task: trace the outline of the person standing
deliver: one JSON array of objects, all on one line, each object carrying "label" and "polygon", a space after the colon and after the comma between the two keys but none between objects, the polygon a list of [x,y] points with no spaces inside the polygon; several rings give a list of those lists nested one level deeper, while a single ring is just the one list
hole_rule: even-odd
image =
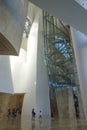
[{"label": "person standing", "polygon": [[34,107],[32,110],[32,118],[35,118],[36,113],[35,112]]},{"label": "person standing", "polygon": [[39,118],[42,118],[42,111],[40,109]]}]

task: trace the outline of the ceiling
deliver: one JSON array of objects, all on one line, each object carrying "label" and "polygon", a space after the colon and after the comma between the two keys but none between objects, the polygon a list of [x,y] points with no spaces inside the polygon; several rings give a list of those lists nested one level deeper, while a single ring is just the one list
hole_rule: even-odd
[{"label": "ceiling", "polygon": [[[87,35],[87,27],[86,29],[87,25],[87,12],[85,8],[84,8],[79,4],[75,1],[73,0],[65,0],[67,1],[61,0],[50,0],[52,1],[48,0],[31,0],[29,1],[35,4],[46,11],[55,16],[64,22],[77,29],[77,30],[82,32]],[[84,2],[85,4],[85,1]]]}]

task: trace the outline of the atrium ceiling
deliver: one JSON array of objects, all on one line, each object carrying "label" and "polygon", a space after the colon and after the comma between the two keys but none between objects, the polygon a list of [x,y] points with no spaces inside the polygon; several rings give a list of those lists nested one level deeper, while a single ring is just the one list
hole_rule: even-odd
[{"label": "atrium ceiling", "polygon": [[[53,15],[58,18],[64,22],[77,29],[78,31],[82,32],[87,35],[87,27],[86,29],[87,23],[87,13],[86,9],[81,6],[81,2],[79,5],[75,0],[66,0],[64,3],[64,0],[41,0],[42,1],[38,0],[31,0],[29,1],[35,4],[49,13]],[[82,2],[84,1],[79,0]],[[85,4],[85,1],[84,2]]]}]

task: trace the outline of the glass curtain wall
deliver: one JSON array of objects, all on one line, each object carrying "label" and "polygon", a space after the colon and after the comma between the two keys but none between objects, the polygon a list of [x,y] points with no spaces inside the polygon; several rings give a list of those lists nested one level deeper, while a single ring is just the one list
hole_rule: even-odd
[{"label": "glass curtain wall", "polygon": [[[79,84],[77,72],[76,67],[73,50],[71,38],[70,29],[69,25],[68,25],[51,15],[46,12],[43,12],[43,17],[44,43],[44,47],[45,57],[44,61],[47,67],[49,82],[50,93],[51,111],[52,116],[56,116],[60,118],[64,117],[67,118],[70,116],[70,106],[68,106],[72,104],[69,104],[70,96],[69,98],[70,93],[72,93],[73,103],[73,111],[75,110],[76,115],[74,116],[79,117],[79,107],[77,93],[77,86],[79,86]],[[65,111],[63,110],[68,109]],[[77,104],[75,103],[77,102]],[[65,107],[64,105],[65,103]],[[76,99],[76,102],[75,101]],[[54,103],[55,102],[57,103]],[[65,114],[66,113],[68,114]]]}]

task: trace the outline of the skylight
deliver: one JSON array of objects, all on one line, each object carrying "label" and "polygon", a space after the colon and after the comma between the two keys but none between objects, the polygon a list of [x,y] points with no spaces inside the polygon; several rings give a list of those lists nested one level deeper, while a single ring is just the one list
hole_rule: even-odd
[{"label": "skylight", "polygon": [[[62,53],[65,58],[70,58],[70,56],[69,52],[68,52],[66,47],[68,43],[67,42],[65,38],[61,38],[57,36],[55,36],[55,40],[56,40],[55,46],[58,50],[59,52],[60,50],[61,55]],[[70,53],[71,53],[71,52],[70,51]]]}]

